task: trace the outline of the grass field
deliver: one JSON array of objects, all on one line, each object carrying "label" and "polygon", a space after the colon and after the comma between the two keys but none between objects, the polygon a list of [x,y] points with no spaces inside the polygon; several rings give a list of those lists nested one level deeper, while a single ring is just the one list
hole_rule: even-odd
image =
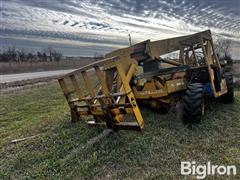
[{"label": "grass field", "polygon": [[[96,127],[88,128],[87,125],[81,122],[74,124],[70,123],[68,106],[57,83],[54,83],[47,86],[0,94],[0,179],[94,179],[141,179],[184,178],[180,176],[180,161],[194,161],[203,164],[210,160],[212,164],[223,165],[236,165],[238,172],[240,167],[240,146],[239,142],[240,136],[240,91],[235,92],[236,98],[234,104],[223,104],[216,102],[210,104],[208,110],[207,115],[203,118],[203,122],[192,130],[187,129],[175,118],[173,113],[165,115],[159,113],[148,109],[142,109],[142,113],[145,120],[146,127],[142,133],[138,132],[120,131],[119,134],[112,134],[98,142],[91,147],[80,150],[72,156],[68,156],[78,147],[84,145],[91,138],[101,133],[104,130]],[[25,137],[37,134],[35,138],[17,143],[10,143],[10,141],[17,138]]]}]

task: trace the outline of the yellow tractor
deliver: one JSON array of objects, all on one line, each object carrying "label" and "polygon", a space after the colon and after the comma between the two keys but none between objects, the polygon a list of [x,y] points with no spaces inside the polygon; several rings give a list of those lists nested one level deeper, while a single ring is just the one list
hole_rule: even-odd
[{"label": "yellow tractor", "polygon": [[136,130],[142,130],[145,124],[138,104],[147,104],[153,108],[158,109],[168,109],[179,101],[182,101],[183,107],[183,121],[187,124],[195,124],[200,122],[202,116],[205,112],[205,99],[209,96],[219,99],[226,103],[230,103],[234,101],[233,82],[233,78],[230,72],[225,73],[216,55],[210,30],[195,34],[151,42],[150,40],[139,43],[132,46],[114,51],[105,55],[105,59],[93,63],[74,71],[59,78],[58,80],[69,105],[71,112],[71,117],[73,122],[81,120],[85,121],[90,125],[102,125],[107,127],[116,131],[121,129]]}]

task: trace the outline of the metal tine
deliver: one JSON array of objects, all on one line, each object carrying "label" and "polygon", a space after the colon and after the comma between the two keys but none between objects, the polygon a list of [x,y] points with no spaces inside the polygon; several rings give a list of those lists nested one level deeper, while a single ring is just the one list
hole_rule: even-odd
[{"label": "metal tine", "polygon": [[94,68],[96,72],[96,74],[100,82],[102,90],[105,96],[106,94],[106,96],[109,95],[109,90],[107,86],[106,81],[104,77],[104,73],[102,71],[99,66],[95,66]]},{"label": "metal tine", "polygon": [[85,83],[89,94],[91,98],[94,98],[95,96],[95,94],[93,86],[91,80],[88,75],[86,71],[82,71],[81,73],[83,77]]},{"label": "metal tine", "polygon": [[68,88],[67,89],[67,85],[63,77],[62,79],[60,79],[58,80],[61,87],[63,91],[64,95],[68,102],[69,103],[70,103],[72,99],[71,94]]},{"label": "metal tine", "polygon": [[70,74],[70,78],[74,88],[80,100],[81,99],[83,98],[83,95],[79,85],[78,84],[76,77],[73,73],[71,76]]}]

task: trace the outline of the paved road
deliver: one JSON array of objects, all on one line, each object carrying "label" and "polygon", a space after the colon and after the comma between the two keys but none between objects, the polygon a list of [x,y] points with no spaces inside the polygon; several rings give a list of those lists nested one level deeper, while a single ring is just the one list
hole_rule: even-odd
[{"label": "paved road", "polygon": [[0,83],[2,83],[18,81],[31,79],[42,78],[46,77],[57,76],[65,74],[70,72],[74,70],[75,69],[70,69],[72,70],[60,70],[50,71],[46,71],[30,73],[24,73],[14,74],[0,75]]}]

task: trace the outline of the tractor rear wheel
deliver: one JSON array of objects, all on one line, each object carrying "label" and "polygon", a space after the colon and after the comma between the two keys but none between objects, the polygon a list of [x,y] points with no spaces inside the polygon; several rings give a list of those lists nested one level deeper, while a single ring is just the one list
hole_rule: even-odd
[{"label": "tractor rear wheel", "polygon": [[194,124],[196,124],[200,122],[202,115],[206,114],[205,113],[204,94],[204,88],[203,84],[199,83],[193,83],[188,86],[188,87],[183,98],[183,121],[184,123],[189,125]]},{"label": "tractor rear wheel", "polygon": [[234,99],[234,90],[233,77],[232,73],[228,72],[224,73],[223,75],[226,81],[227,89],[228,92],[225,94],[221,96],[221,101],[224,103],[233,103]]}]

